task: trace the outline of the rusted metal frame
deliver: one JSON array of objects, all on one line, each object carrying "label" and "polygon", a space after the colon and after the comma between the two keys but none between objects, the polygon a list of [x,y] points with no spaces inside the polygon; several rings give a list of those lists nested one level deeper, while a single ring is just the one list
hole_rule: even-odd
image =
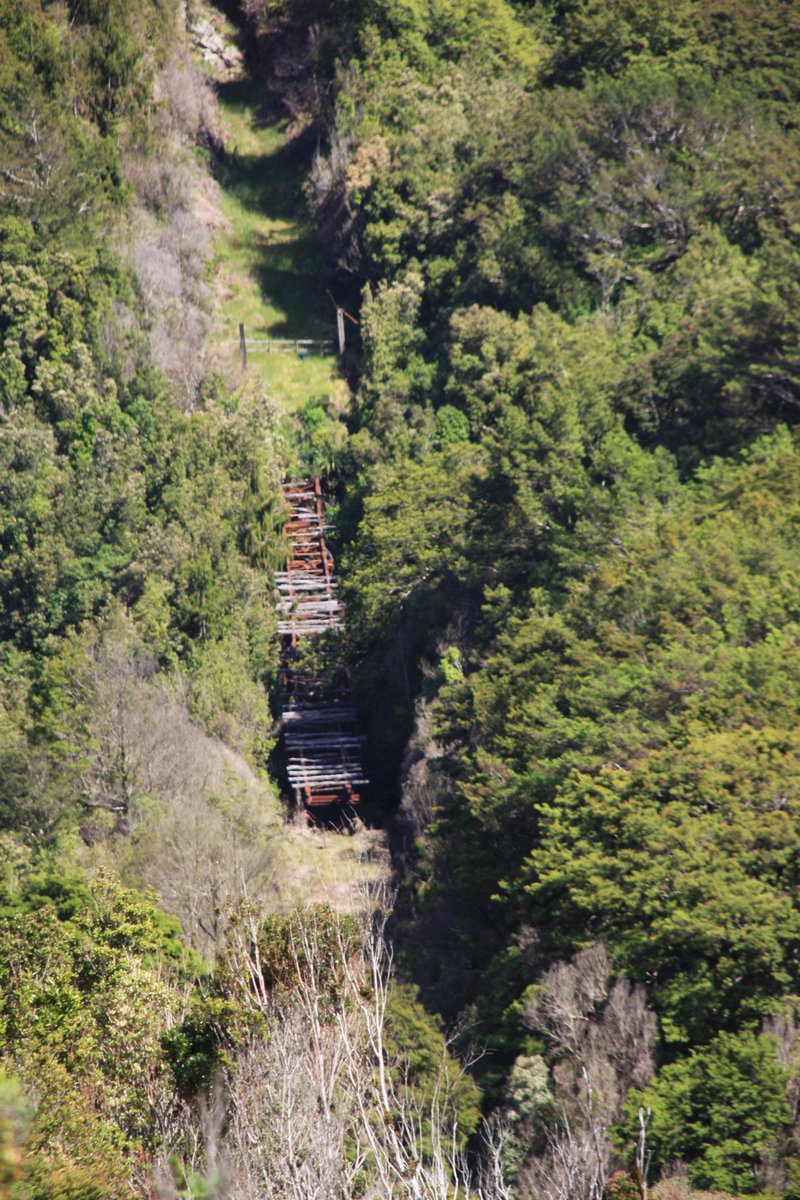
[{"label": "rusted metal frame", "polygon": [[[354,787],[366,782],[358,751],[364,740],[355,730],[355,710],[342,708],[329,713],[316,705],[308,711],[310,730],[304,724],[303,705],[309,701],[314,704],[319,681],[303,672],[286,669],[281,673],[285,692],[292,695],[293,731],[287,738],[287,750],[291,752],[287,766],[296,796],[308,806],[357,803],[362,796]],[[282,608],[287,618],[278,627],[291,632],[291,652],[296,654],[299,638],[330,628],[342,629],[344,608],[335,595],[334,562],[323,537],[326,527],[321,481],[315,478],[313,484],[302,481],[285,485],[284,496],[290,505],[290,519],[285,526],[285,533],[291,544],[291,557],[276,583],[283,599]]]}]

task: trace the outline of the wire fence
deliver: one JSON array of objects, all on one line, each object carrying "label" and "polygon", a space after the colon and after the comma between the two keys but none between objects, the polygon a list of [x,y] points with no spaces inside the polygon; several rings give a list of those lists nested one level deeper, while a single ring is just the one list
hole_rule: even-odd
[{"label": "wire fence", "polygon": [[[253,352],[262,352],[267,353],[280,352],[311,353],[315,352],[322,353],[334,351],[334,339],[253,339],[249,337],[246,340],[246,351],[248,355]],[[242,348],[240,338],[226,339],[225,344]]]}]

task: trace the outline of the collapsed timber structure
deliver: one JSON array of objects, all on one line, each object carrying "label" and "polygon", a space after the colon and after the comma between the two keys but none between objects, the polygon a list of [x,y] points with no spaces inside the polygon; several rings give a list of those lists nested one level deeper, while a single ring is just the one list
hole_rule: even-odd
[{"label": "collapsed timber structure", "polygon": [[288,779],[298,805],[303,805],[312,821],[324,818],[326,810],[336,809],[340,815],[359,803],[366,780],[362,764],[363,737],[358,732],[355,713],[344,685],[326,684],[298,660],[303,640],[327,632],[342,633],[346,609],[338,597],[333,558],[325,542],[325,504],[319,478],[285,483],[282,494],[291,514],[283,529],[290,548],[285,570],[275,574],[279,597],[279,631],[283,640],[282,687],[282,724]]}]

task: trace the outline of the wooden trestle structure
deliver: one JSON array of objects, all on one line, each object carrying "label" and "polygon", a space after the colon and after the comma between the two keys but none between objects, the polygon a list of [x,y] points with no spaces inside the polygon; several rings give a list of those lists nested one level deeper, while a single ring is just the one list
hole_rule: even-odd
[{"label": "wooden trestle structure", "polygon": [[333,558],[325,542],[325,505],[319,478],[286,483],[282,491],[291,516],[283,528],[291,549],[284,569],[275,576],[279,596],[279,631],[283,640],[283,704],[282,723],[288,779],[298,804],[304,805],[312,820],[326,806],[344,807],[357,805],[367,781],[363,770],[361,754],[364,739],[357,731],[355,712],[343,687],[328,687],[296,662],[302,640],[327,631],[341,632],[344,628],[345,609],[338,597]]}]

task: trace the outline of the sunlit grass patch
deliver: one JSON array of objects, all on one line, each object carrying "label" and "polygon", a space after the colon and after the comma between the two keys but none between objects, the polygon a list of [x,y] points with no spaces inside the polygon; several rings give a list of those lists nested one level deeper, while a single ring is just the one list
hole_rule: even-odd
[{"label": "sunlit grass patch", "polygon": [[[248,376],[263,382],[267,393],[280,403],[285,410],[295,412],[310,400],[334,397],[339,394],[342,386],[336,356],[316,354],[301,359],[293,350],[268,353],[251,347],[248,356]],[[240,357],[237,339],[232,336],[221,348],[223,352],[223,364],[231,373],[240,369]]]},{"label": "sunlit grass patch", "polygon": [[[322,339],[335,337],[334,309],[326,293],[330,280],[312,223],[307,214],[302,188],[308,154],[289,137],[285,122],[263,111],[257,89],[250,82],[237,80],[218,85],[225,154],[216,171],[227,229],[219,238],[216,247],[220,308],[216,329],[223,360],[235,368],[239,361],[237,342],[241,323],[250,342],[262,339]],[[265,347],[251,346],[248,372],[264,381],[270,394],[292,412],[311,398],[329,396],[338,376],[336,355],[287,351],[267,352]]]}]

